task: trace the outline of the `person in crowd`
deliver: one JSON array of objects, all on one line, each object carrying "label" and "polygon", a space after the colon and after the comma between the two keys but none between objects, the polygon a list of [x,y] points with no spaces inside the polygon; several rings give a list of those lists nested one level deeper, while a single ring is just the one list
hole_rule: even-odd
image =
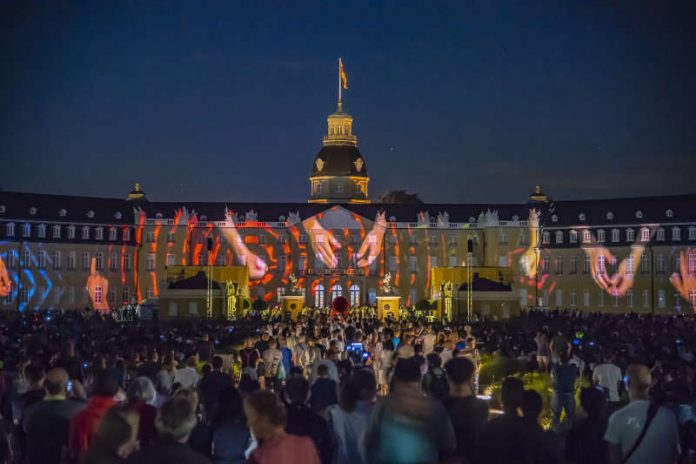
[{"label": "person in crowd", "polygon": [[449,394],[449,384],[445,372],[441,366],[441,357],[436,353],[431,353],[426,357],[427,365],[427,370],[422,380],[423,391],[437,399],[442,400],[446,398]]},{"label": "person in crowd", "polygon": [[553,430],[558,432],[561,426],[561,414],[565,411],[565,424],[571,424],[574,419],[575,411],[575,382],[578,376],[578,372],[576,367],[568,362],[568,351],[562,350],[558,356],[559,362],[554,364],[551,369],[551,375],[553,387],[553,391],[551,400],[552,414],[552,422],[551,426]]},{"label": "person in crowd", "polygon": [[262,358],[264,365],[265,388],[274,391],[278,391],[281,384],[280,376],[281,372],[283,358],[283,354],[277,347],[277,340],[273,339],[268,339],[268,349],[262,352]]},{"label": "person in crowd", "polygon": [[503,414],[487,422],[482,428],[474,452],[473,463],[478,464],[527,464],[533,462],[533,439],[530,428],[519,414],[524,401],[524,384],[520,379],[509,377],[503,381],[501,388],[501,398],[503,409]]},{"label": "person in crowd", "polygon": [[629,404],[613,413],[609,419],[604,438],[608,442],[609,452],[609,464],[618,464],[625,463],[632,464],[674,464],[679,454],[679,446],[680,440],[679,431],[674,413],[664,406],[657,400],[650,401],[648,394],[652,381],[650,370],[645,365],[633,364],[626,368],[627,386],[630,400]]},{"label": "person in crowd", "polygon": [[20,394],[17,399],[18,423],[22,423],[23,417],[27,408],[43,399],[46,394],[44,386],[45,374],[43,366],[37,363],[30,363],[24,368],[25,376],[28,383],[26,391]]},{"label": "person in crowd", "polygon": [[417,463],[436,463],[441,457],[451,455],[456,449],[454,432],[445,410],[440,402],[422,393],[421,385],[421,367],[418,361],[413,358],[399,360],[394,368],[393,391],[379,402],[373,411],[365,436],[365,454],[367,462]]},{"label": "person in crowd", "polygon": [[148,377],[153,383],[157,383],[157,376],[161,368],[161,364],[159,354],[156,350],[149,351],[149,355],[146,361],[138,367],[137,372],[137,377]]},{"label": "person in crowd", "polygon": [[337,382],[329,377],[329,369],[327,365],[321,364],[317,368],[317,378],[311,386],[310,407],[316,412],[322,415],[327,407],[336,404],[338,400],[337,395]]},{"label": "person in crowd", "polygon": [[46,373],[44,384],[46,395],[43,400],[26,408],[23,421],[23,428],[28,445],[27,450],[27,464],[60,464],[64,457],[64,450],[67,448],[70,422],[74,415],[85,407],[85,401],[68,399],[68,374],[63,368],[52,368]]},{"label": "person in crowd", "polygon": [[209,423],[201,420],[201,414],[198,414],[199,404],[199,398],[195,389],[190,388],[180,389],[175,393],[174,397],[179,398],[183,398],[190,402],[196,414],[196,423],[189,436],[187,443],[192,449],[200,454],[210,458],[212,450],[212,428]]},{"label": "person in crowd", "polygon": [[381,396],[386,396],[389,390],[389,385],[391,382],[391,375],[393,367],[394,353],[394,346],[391,339],[388,339],[383,342],[376,367],[377,371],[377,379]]},{"label": "person in crowd", "polygon": [[254,380],[257,380],[257,366],[261,359],[261,354],[255,346],[255,342],[253,337],[248,337],[245,341],[245,347],[241,350],[240,355],[242,370],[242,375],[246,374]]},{"label": "person in crowd", "polygon": [[525,390],[522,407],[523,417],[529,428],[528,432],[532,437],[533,442],[532,449],[534,463],[543,464],[563,464],[564,459],[562,443],[559,437],[552,431],[544,431],[540,425],[540,416],[542,411],[543,401],[541,396],[536,390]]},{"label": "person in crowd", "polygon": [[234,384],[231,376],[222,372],[223,364],[223,358],[215,355],[212,359],[212,371],[206,375],[199,381],[198,388],[201,403],[205,415],[209,417],[214,413],[218,397],[220,391]]},{"label": "person in crowd", "polygon": [[250,442],[250,434],[245,422],[242,406],[242,398],[238,390],[232,386],[229,386],[219,392],[219,398],[217,404],[217,409],[211,422],[212,436],[210,454],[216,464],[240,464],[245,462],[245,452]]},{"label": "person in crowd", "polygon": [[166,401],[159,410],[156,422],[158,434],[158,440],[146,448],[137,451],[130,456],[127,462],[135,464],[207,464],[211,463],[206,457],[198,453],[187,445],[187,441],[197,422],[194,406],[191,402],[182,397],[175,397]]},{"label": "person in crowd", "polygon": [[214,346],[210,339],[209,335],[207,333],[202,335],[197,347],[197,354],[199,359],[203,362],[207,362],[211,361],[214,355]]},{"label": "person in crowd", "polygon": [[287,382],[284,395],[286,400],[287,422],[285,429],[287,433],[300,436],[305,436],[311,438],[319,454],[320,460],[323,464],[330,464],[333,454],[333,449],[330,431],[328,426],[326,420],[306,404],[309,396],[309,384],[307,380],[302,377],[292,377]]},{"label": "person in crowd", "polygon": [[601,464],[607,464],[608,455],[607,446],[604,436],[607,426],[607,415],[608,409],[607,398],[603,391],[595,387],[589,387],[582,390],[580,396],[580,405],[586,416],[575,421],[566,438],[565,455],[567,464],[580,464],[584,463]]},{"label": "person in crowd", "polygon": [[248,461],[253,464],[320,464],[319,456],[314,444],[310,438],[298,436],[286,433],[285,428],[287,420],[286,408],[276,395],[267,391],[257,391],[244,400],[244,410],[251,432],[257,443],[257,447],[250,453]]},{"label": "person in crowd", "polygon": [[63,368],[68,374],[69,379],[76,379],[83,383],[83,368],[82,363],[76,354],[76,344],[74,340],[69,340],[64,344],[63,349],[60,355],[53,364],[53,367]]},{"label": "person in crowd", "polygon": [[[456,440],[456,456],[468,460],[473,458],[475,444],[482,429],[488,418],[489,410],[488,405],[485,401],[478,399],[474,393],[474,380],[475,366],[468,358],[456,357],[449,361],[445,366],[446,377],[449,384],[449,396],[443,399],[443,403],[453,427]],[[440,359],[435,353],[435,358]]]},{"label": "person in crowd", "polygon": [[340,387],[338,405],[331,406],[327,410],[328,421],[336,440],[336,464],[361,464],[365,463],[363,452],[364,444],[363,440],[376,399],[377,390],[376,379],[369,369],[356,369],[342,383]]},{"label": "person in crowd", "polygon": [[85,456],[83,464],[115,464],[124,463],[131,454],[138,449],[139,444],[137,439],[139,418],[137,411],[126,407],[114,406],[105,415],[100,424]]},{"label": "person in crowd", "polygon": [[172,393],[172,389],[176,372],[176,363],[171,355],[164,356],[161,368],[157,375],[156,389],[159,394],[165,397],[169,397]]},{"label": "person in crowd", "polygon": [[425,332],[422,336],[422,340],[423,352],[426,356],[433,352],[435,346],[436,338],[432,324],[428,324]]},{"label": "person in crowd", "polygon": [[155,422],[157,414],[157,408],[153,405],[156,396],[156,392],[152,381],[147,377],[137,377],[127,390],[127,403],[129,407],[138,413],[139,419],[138,433],[137,437],[141,446],[146,447],[157,439],[157,432]]},{"label": "person in crowd", "polygon": [[88,448],[91,442],[95,432],[102,418],[109,409],[117,403],[115,397],[119,391],[118,382],[106,373],[102,372],[95,377],[90,397],[85,408],[74,415],[70,424],[68,450],[70,458],[77,460],[81,459]]},{"label": "person in crowd", "polygon": [[177,369],[174,376],[173,382],[179,384],[181,388],[194,388],[196,387],[200,377],[196,369],[197,360],[195,356],[189,356],[186,360],[185,365]]},{"label": "person in crowd", "polygon": [[287,378],[293,366],[293,354],[292,350],[288,347],[288,339],[285,337],[279,337],[278,341],[279,343],[279,349],[282,354],[282,370],[283,378]]},{"label": "person in crowd", "polygon": [[611,411],[618,409],[621,403],[620,402],[619,390],[622,383],[622,372],[620,367],[615,364],[615,356],[613,352],[609,351],[603,357],[603,364],[596,365],[592,373],[592,379],[594,384],[604,389],[607,393],[609,403],[609,407]]},{"label": "person in crowd", "polygon": [[550,358],[550,351],[549,344],[550,344],[548,331],[544,328],[536,333],[534,340],[536,344],[536,358],[538,369],[542,372],[548,372],[549,368]]}]

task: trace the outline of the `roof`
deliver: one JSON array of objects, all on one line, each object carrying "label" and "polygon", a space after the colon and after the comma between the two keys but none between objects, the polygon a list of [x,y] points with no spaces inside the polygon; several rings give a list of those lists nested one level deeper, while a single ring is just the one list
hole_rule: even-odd
[{"label": "roof", "polygon": [[[204,290],[208,288],[208,279],[206,274],[202,270],[195,275],[189,278],[184,279],[173,282],[169,284],[168,289],[173,290]],[[220,289],[220,285],[215,281],[213,279],[212,284],[213,289]]]},{"label": "roof", "polygon": [[[472,288],[474,292],[481,292],[504,291],[506,292],[511,291],[511,286],[498,282],[492,281],[488,279],[482,278],[473,278],[472,281]],[[467,290],[467,284],[465,283],[458,288],[458,292],[462,292]]]},{"label": "roof", "polygon": [[324,145],[316,156],[311,171],[311,176],[367,176],[367,169],[364,159],[356,145]]}]

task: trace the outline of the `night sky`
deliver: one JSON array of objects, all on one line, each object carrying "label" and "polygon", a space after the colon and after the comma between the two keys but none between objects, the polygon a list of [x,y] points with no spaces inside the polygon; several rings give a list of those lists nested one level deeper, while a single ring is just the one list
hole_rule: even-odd
[{"label": "night sky", "polygon": [[17,1],[2,1],[0,17],[0,185],[4,190],[124,197],[137,179],[152,200],[249,201],[306,201],[309,189],[307,177],[326,130],[326,116],[336,109],[336,58],[343,56],[349,81],[344,108],[354,116],[354,131],[367,164],[372,198],[389,189],[407,189],[429,202],[523,202],[537,182],[554,198],[571,199],[685,193],[696,193],[696,9],[694,2],[648,1],[451,2],[169,1]]}]

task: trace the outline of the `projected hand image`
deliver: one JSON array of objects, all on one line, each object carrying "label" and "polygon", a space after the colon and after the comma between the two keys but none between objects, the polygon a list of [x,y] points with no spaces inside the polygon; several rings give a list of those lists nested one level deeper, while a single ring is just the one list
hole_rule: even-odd
[{"label": "projected hand image", "polygon": [[361,246],[356,255],[358,259],[357,265],[361,267],[368,266],[373,263],[380,253],[383,239],[386,229],[386,218],[385,211],[377,214],[373,228],[365,237]]},{"label": "projected hand image", "polygon": [[605,246],[596,245],[595,246],[583,247],[583,249],[590,259],[590,271],[593,279],[599,287],[611,294],[610,289],[613,286],[612,279],[608,274],[607,269],[607,264],[616,264],[616,258]]},{"label": "projected hand image", "polygon": [[234,251],[240,262],[247,265],[250,279],[255,280],[261,279],[268,271],[268,266],[263,259],[259,257],[248,248],[237,230],[233,215],[231,211],[225,210],[225,226],[222,230],[222,232],[228,242],[232,246]]},{"label": "projected hand image", "polygon": [[520,255],[520,261],[523,266],[523,270],[526,276],[531,279],[536,277],[539,265],[539,253],[537,249],[539,245],[538,229],[539,227],[539,211],[534,209],[530,209],[528,219],[529,244],[525,251]]},{"label": "projected hand image", "polygon": [[680,267],[679,272],[673,273],[670,277],[670,281],[680,295],[684,299],[692,304],[692,310],[696,313],[696,305],[693,296],[696,292],[696,273],[690,273],[688,267],[688,255],[696,253],[696,248],[690,248],[680,253]]},{"label": "projected hand image", "polygon": [[337,266],[338,260],[334,251],[341,248],[341,244],[336,240],[331,231],[326,231],[314,216],[305,221],[305,228],[308,235],[311,246],[316,257],[326,266],[332,269]]},{"label": "projected hand image", "polygon": [[101,311],[109,311],[109,307],[106,298],[109,286],[108,279],[102,276],[96,269],[96,258],[91,258],[90,272],[90,276],[88,277],[86,287],[94,310]]},{"label": "projected hand image", "polygon": [[0,256],[0,297],[4,297],[10,294],[11,290],[11,282],[4,263],[2,258]]}]

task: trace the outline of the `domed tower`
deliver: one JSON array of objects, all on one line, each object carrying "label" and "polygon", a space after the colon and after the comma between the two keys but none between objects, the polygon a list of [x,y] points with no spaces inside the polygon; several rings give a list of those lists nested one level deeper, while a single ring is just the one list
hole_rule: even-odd
[{"label": "domed tower", "polygon": [[357,138],[352,133],[353,118],[342,110],[342,101],[339,92],[338,110],[327,118],[328,132],[323,138],[323,147],[315,157],[310,176],[310,203],[369,203],[368,192],[368,185],[369,179],[364,159],[357,147]]}]

